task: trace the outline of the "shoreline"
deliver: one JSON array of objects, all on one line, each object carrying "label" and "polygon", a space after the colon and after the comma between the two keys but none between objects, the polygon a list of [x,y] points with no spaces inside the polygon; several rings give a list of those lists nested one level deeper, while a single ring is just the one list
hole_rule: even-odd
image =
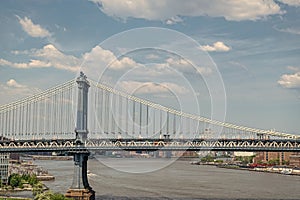
[{"label": "shoreline", "polygon": [[29,156],[34,160],[55,160],[60,161],[71,160],[74,158],[71,156],[55,156],[49,155],[51,156],[37,155],[31,155],[33,156]]},{"label": "shoreline", "polygon": [[34,164],[30,161],[22,161],[18,162],[13,162],[10,164],[9,173],[12,174],[16,173],[17,174],[34,174],[40,182],[41,181],[50,181],[55,180],[55,177],[47,172],[49,171],[47,170],[46,170],[41,167]]},{"label": "shoreline", "polygon": [[274,173],[277,174],[293,176],[300,176],[300,171],[298,172],[294,172],[294,169],[292,168],[280,166],[264,167],[253,167],[255,168],[246,167],[230,164],[225,164],[207,163],[191,163],[189,164],[197,165],[201,165],[214,166],[220,168],[238,170],[244,170],[254,172]]},{"label": "shoreline", "polygon": [[0,200],[3,200],[1,199],[6,200],[31,200],[31,198],[16,197],[10,196],[1,196],[0,194]]}]

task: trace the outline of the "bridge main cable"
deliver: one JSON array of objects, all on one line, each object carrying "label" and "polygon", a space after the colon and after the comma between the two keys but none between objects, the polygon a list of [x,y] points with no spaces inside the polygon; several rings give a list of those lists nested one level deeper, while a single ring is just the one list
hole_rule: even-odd
[{"label": "bridge main cable", "polygon": [[59,91],[63,91],[71,88],[74,87],[75,83],[75,80],[73,79],[64,83],[54,87],[41,92],[25,98],[6,104],[0,106],[0,112],[4,111],[8,111],[14,109],[19,106],[23,106],[24,104],[37,102],[41,100],[43,100],[52,95],[57,93]]},{"label": "bridge main cable", "polygon": [[229,128],[237,130],[251,132],[253,133],[266,135],[280,137],[288,138],[299,139],[300,137],[299,135],[297,135],[286,133],[270,130],[266,130],[235,125],[230,123],[223,122],[216,120],[214,120],[200,116],[176,110],[176,109],[166,107],[162,105],[146,100],[133,96],[121,91],[117,90],[113,88],[89,79],[90,83],[94,86],[98,88],[114,94],[119,95],[123,97],[133,101],[150,107],[159,110],[176,115],[182,117],[203,122],[222,127]]}]

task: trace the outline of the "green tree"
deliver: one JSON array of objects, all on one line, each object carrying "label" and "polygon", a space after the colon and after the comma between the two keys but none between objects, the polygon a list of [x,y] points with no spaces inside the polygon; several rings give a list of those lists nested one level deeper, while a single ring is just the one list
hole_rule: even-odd
[{"label": "green tree", "polygon": [[41,193],[35,196],[34,199],[35,200],[73,200],[70,198],[65,197],[63,194],[55,193],[51,192],[53,191],[46,191],[48,192]]},{"label": "green tree", "polygon": [[214,162],[219,163],[221,163],[219,164],[223,163],[223,160],[217,160]]},{"label": "green tree", "polygon": [[28,174],[22,174],[21,178],[26,181],[28,181],[30,177],[30,175]]},{"label": "green tree", "polygon": [[30,176],[29,176],[27,181],[28,181],[29,184],[33,186],[39,182],[37,179],[36,175],[32,175]]},{"label": "green tree", "polygon": [[15,174],[11,174],[8,180],[8,184],[13,188],[20,186],[22,186],[21,180],[21,176],[19,174],[13,173]]},{"label": "green tree", "polygon": [[280,161],[279,162],[279,158],[275,159],[272,159],[268,161],[268,164],[271,165],[279,165]]},{"label": "green tree", "polygon": [[42,183],[40,182],[38,182],[38,183],[34,185],[32,190],[33,196],[39,195],[39,194],[43,193],[44,189],[44,187]]},{"label": "green tree", "polygon": [[283,160],[282,163],[284,165],[289,165],[289,161]]},{"label": "green tree", "polygon": [[210,156],[212,155],[208,155],[206,156],[202,158],[201,157],[201,162],[213,162],[214,161],[214,157]]}]

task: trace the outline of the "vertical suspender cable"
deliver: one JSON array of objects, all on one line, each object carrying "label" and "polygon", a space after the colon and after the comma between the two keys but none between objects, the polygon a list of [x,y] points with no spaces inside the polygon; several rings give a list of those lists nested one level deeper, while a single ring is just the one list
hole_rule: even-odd
[{"label": "vertical suspender cable", "polygon": [[128,105],[129,107],[129,102],[128,98],[126,98],[126,102],[125,115],[125,123],[126,129],[125,127],[126,131],[125,129],[126,133],[125,131],[125,137],[127,137],[129,132],[128,127],[129,122],[128,119],[129,112],[129,108]]},{"label": "vertical suspender cable", "polygon": [[122,99],[123,99],[121,95],[119,95],[119,114],[118,112],[119,120],[119,126],[118,124],[119,130],[119,137],[121,137],[123,126],[122,127],[123,122],[122,124],[123,112],[122,113],[123,109],[122,102],[123,104]]},{"label": "vertical suspender cable", "polygon": [[63,120],[62,122],[63,118],[63,110],[64,104],[63,93],[64,95],[63,88],[60,93],[60,103],[59,101],[60,109],[59,107],[60,111],[60,117],[59,115],[60,119],[59,117],[60,123],[59,121],[60,126],[59,131],[62,137],[63,135]]},{"label": "vertical suspender cable", "polygon": [[140,111],[139,115],[140,113],[139,118],[140,118],[139,121],[139,136],[142,137],[142,104],[140,101],[140,104],[139,113]]},{"label": "vertical suspender cable", "polygon": [[53,117],[54,121],[53,119],[54,123],[53,126],[54,132],[53,132],[56,138],[57,132],[57,128],[56,123],[57,125],[56,121],[57,123],[57,95],[55,92],[54,97],[54,103],[53,101],[54,105],[54,116]]},{"label": "vertical suspender cable", "polygon": [[132,116],[133,118],[132,122],[133,120],[132,130],[133,137],[135,134],[135,101],[133,101],[133,111],[132,115],[134,116]]},{"label": "vertical suspender cable", "polygon": [[176,114],[173,114],[173,137],[176,138]]},{"label": "vertical suspender cable", "polygon": [[154,107],[153,112],[153,136],[155,136],[156,132],[156,126],[155,128],[156,120],[156,110]]},{"label": "vertical suspender cable", "polygon": [[8,112],[8,122],[7,120],[8,126],[8,135],[11,136],[11,130],[10,132],[11,126],[11,113],[10,115],[11,111],[10,109]]},{"label": "vertical suspender cable", "polygon": [[169,137],[169,112],[167,112],[167,118],[166,131],[166,137]]},{"label": "vertical suspender cable", "polygon": [[162,136],[162,110],[160,110],[160,129],[159,131],[160,133],[159,137],[161,140]]},{"label": "vertical suspender cable", "polygon": [[14,120],[15,116],[15,109],[13,106],[12,113],[12,121],[11,119],[12,127],[11,131],[12,135],[12,138],[15,139],[15,132],[14,127],[15,129],[14,125],[15,127],[15,118]]},{"label": "vertical suspender cable", "polygon": [[146,110],[147,108],[146,113],[146,138],[148,138],[148,133],[149,129],[148,131],[149,127],[148,128],[149,124],[149,105],[147,105]]}]

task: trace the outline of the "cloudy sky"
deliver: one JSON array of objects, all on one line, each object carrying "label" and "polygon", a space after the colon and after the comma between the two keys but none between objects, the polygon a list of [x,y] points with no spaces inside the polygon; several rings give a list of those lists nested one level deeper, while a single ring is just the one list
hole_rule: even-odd
[{"label": "cloudy sky", "polygon": [[190,112],[199,106],[200,114],[208,117],[215,116],[211,113],[226,112],[226,121],[236,124],[265,129],[273,129],[300,134],[300,0],[185,0],[135,0],[95,0],[88,1],[82,0],[47,0],[41,1],[33,0],[19,1],[8,0],[0,2],[0,104],[7,103],[67,81],[77,76],[81,69],[91,78],[141,97]]}]

